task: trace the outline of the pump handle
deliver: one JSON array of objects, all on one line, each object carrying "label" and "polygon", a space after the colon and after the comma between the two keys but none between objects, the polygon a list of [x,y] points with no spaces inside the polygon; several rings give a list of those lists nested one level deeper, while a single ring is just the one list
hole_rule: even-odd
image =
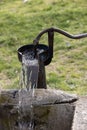
[{"label": "pump handle", "polygon": [[53,48],[54,36],[54,32],[60,33],[61,34],[69,38],[74,39],[79,39],[87,37],[87,33],[80,34],[76,35],[69,34],[69,33],[61,29],[57,28],[55,28],[51,27],[51,28],[46,29],[40,32],[37,36],[33,42],[33,43],[36,47],[39,43],[39,41],[41,37],[44,33],[48,33],[48,43],[50,58],[54,57],[53,56]]}]

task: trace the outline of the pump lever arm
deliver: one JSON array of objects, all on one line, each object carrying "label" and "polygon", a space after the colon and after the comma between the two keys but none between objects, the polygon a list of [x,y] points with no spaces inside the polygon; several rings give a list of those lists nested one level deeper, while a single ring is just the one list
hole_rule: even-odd
[{"label": "pump lever arm", "polygon": [[38,35],[33,42],[34,44],[35,45],[39,43],[40,38],[43,34],[51,31],[52,32],[57,32],[69,38],[74,39],[79,39],[87,37],[87,33],[80,34],[76,35],[69,34],[69,33],[63,30],[58,28],[52,28],[54,27],[50,28],[44,30],[38,34]]},{"label": "pump lever arm", "polygon": [[57,32],[64,35],[69,38],[74,39],[79,39],[87,37],[87,33],[86,33],[75,35],[70,34],[67,32],[58,28],[54,28],[54,32]]}]

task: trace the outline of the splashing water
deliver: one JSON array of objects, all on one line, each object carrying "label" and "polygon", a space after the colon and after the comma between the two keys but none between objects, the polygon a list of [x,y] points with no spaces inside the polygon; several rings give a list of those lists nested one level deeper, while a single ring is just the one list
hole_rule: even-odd
[{"label": "splashing water", "polygon": [[[31,98],[32,100],[34,97],[35,88],[37,88],[38,74],[39,70],[39,66],[38,59],[34,58],[34,54],[31,50],[31,52],[25,52],[25,53],[22,57],[22,65],[21,80],[21,88],[19,92],[19,107],[18,112],[19,116],[18,118],[19,126],[19,130],[32,130],[34,129],[33,112],[33,106]],[[25,118],[27,113],[25,112],[28,111],[29,115],[27,118],[26,120]],[[27,111],[27,107],[27,102],[28,102],[30,107],[29,106]]]}]

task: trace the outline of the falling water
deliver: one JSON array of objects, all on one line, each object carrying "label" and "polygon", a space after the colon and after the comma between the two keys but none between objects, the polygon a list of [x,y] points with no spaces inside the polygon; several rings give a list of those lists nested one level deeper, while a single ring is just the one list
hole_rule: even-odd
[{"label": "falling water", "polygon": [[38,75],[39,67],[38,60],[34,58],[33,60],[32,56],[30,60],[30,56],[28,59],[28,55],[23,55],[22,60],[22,74],[21,87],[27,90],[27,91],[31,91],[31,89],[36,88],[37,88]]},{"label": "falling water", "polygon": [[[18,112],[19,116],[18,120],[19,124],[19,129],[22,130],[34,130],[33,112],[33,107],[32,100],[30,100],[34,98],[34,92],[36,87],[37,89],[38,74],[39,70],[39,66],[38,59],[34,58],[34,53],[31,51],[32,52],[28,51],[30,52],[25,52],[23,56],[22,57],[22,65],[21,80],[21,88],[19,92],[19,107]],[[27,113],[25,112],[28,111],[29,115],[29,117],[28,115],[26,120],[25,118]],[[29,102],[29,104],[30,108],[29,106],[27,111],[27,102]]]}]

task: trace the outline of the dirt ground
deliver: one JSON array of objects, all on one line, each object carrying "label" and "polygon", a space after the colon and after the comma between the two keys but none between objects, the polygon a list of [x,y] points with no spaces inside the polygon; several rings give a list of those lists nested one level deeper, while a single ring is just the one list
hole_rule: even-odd
[{"label": "dirt ground", "polygon": [[74,117],[72,130],[87,130],[87,96],[81,96],[83,97],[79,97],[79,99],[76,104],[76,108]]}]

